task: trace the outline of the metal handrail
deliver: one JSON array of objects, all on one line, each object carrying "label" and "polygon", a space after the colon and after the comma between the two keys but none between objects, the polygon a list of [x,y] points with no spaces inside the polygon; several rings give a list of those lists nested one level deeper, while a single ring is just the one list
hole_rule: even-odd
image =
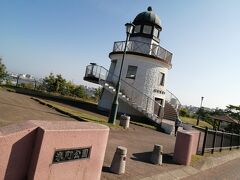
[{"label": "metal handrail", "polygon": [[208,132],[215,132],[220,134],[224,133],[223,134],[229,135],[240,136],[240,134],[232,133],[222,131],[210,129],[208,129]]},{"label": "metal handrail", "polygon": [[[111,81],[110,81],[107,79],[109,74],[113,77],[117,79],[118,77],[117,75],[112,72],[111,72],[105,68],[105,67],[94,64],[95,65],[88,65],[86,71],[85,77],[88,77],[92,75],[94,77],[98,78],[99,84],[101,84],[101,81],[104,81],[110,84],[114,87],[116,85]],[[149,103],[155,104],[162,108],[162,105],[160,104],[150,97],[143,92],[138,89],[127,82],[123,79],[121,77],[121,83],[132,89],[136,92],[136,94],[143,96],[146,100],[146,105],[144,109],[147,111],[148,109],[152,109],[150,108],[148,108]],[[178,110],[181,105],[180,101],[178,99],[174,94],[169,91],[168,91],[172,98],[170,99],[176,99],[177,105],[175,108],[176,112]],[[124,94],[130,97],[128,98],[133,98],[133,91],[131,95],[127,94]],[[125,93],[122,88],[121,91],[121,92]],[[173,107],[176,105],[172,105]],[[169,103],[171,104],[170,100]],[[159,113],[158,114],[159,116]]]},{"label": "metal handrail", "polygon": [[[144,54],[149,55],[160,58],[161,59],[165,61],[169,64],[171,64],[172,55],[173,54],[160,46],[155,44],[145,43],[147,42],[142,42],[134,40],[129,40],[127,46],[127,51],[131,52],[135,52]],[[116,41],[115,43],[114,41],[113,52],[122,52],[125,44],[125,41]]]},{"label": "metal handrail", "polygon": [[[165,96],[165,100],[171,104],[177,111],[179,111],[181,107],[181,103],[177,97],[171,92],[168,90],[166,90]],[[171,102],[172,100],[173,98],[175,101],[176,102]]]},{"label": "metal handrail", "polygon": [[[126,102],[128,103],[136,109],[137,109],[141,112],[147,115],[149,118],[154,119],[153,115],[154,116],[156,117],[154,118],[161,117],[162,107],[163,109],[162,105],[157,102],[150,97],[145,94],[125,81],[121,78],[121,87],[126,87],[120,89],[120,92],[123,96],[124,94],[127,101]],[[85,77],[90,77],[95,79],[96,81],[98,78],[98,83],[104,86],[106,85],[105,82],[116,89],[114,82],[111,80],[110,82],[108,78],[109,78],[109,74],[113,77],[117,79],[118,79],[118,76],[114,74],[115,73],[109,71],[105,68],[101,66],[97,65],[89,65],[88,67],[87,65]],[[157,111],[154,111],[154,108],[151,108],[153,107],[157,108]],[[126,92],[124,91],[128,89]]]},{"label": "metal handrail", "polygon": [[[150,97],[148,96],[147,95],[136,88],[121,78],[121,82],[123,82],[138,92],[142,94],[147,97],[161,106],[163,106],[157,102]],[[105,74],[110,74],[117,78],[119,77],[115,74],[106,69],[105,67],[97,65],[88,65],[87,68],[92,66],[96,66],[101,68],[105,70],[107,73]],[[106,83],[107,82],[111,83],[113,82],[110,82],[105,79],[102,79],[102,80],[105,80],[106,80]],[[99,78],[100,81],[101,79]],[[111,84],[113,85],[115,84]]]}]

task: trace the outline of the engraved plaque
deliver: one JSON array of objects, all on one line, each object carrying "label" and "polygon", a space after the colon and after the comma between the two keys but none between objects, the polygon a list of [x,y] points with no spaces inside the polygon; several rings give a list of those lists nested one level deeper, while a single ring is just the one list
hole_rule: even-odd
[{"label": "engraved plaque", "polygon": [[53,163],[59,163],[69,161],[82,159],[86,159],[90,158],[91,147],[87,147],[85,148],[69,149],[57,150],[55,151],[53,159]]}]

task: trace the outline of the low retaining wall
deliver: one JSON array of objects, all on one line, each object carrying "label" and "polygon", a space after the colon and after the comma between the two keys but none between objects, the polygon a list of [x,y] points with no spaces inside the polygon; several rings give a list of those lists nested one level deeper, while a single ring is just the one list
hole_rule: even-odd
[{"label": "low retaining wall", "polygon": [[45,180],[49,179],[53,180],[70,179],[86,179],[95,180],[100,178],[109,131],[108,127],[94,123],[62,121],[29,121],[22,123],[8,126],[0,128],[0,179],[10,180],[15,179],[38,179]]}]

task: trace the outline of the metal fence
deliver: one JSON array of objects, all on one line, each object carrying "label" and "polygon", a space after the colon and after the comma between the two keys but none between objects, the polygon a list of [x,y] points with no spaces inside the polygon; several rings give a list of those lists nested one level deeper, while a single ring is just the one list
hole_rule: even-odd
[{"label": "metal fence", "polygon": [[[214,153],[215,151],[219,151],[220,153],[223,149],[227,149],[231,150],[234,148],[239,148],[240,146],[240,134],[231,133],[220,131],[209,129],[206,127],[204,131],[205,132],[201,132],[202,136],[200,136],[199,144],[201,145],[201,150],[199,149],[200,150],[202,155],[204,155],[205,152],[209,152]],[[201,140],[202,138],[202,142]]]}]

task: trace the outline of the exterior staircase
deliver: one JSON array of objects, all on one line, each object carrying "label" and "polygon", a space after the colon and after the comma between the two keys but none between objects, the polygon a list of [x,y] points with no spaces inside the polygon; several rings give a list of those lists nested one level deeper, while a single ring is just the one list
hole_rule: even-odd
[{"label": "exterior staircase", "polygon": [[[149,106],[150,104],[154,104],[155,106],[159,106],[159,108],[163,109],[162,105],[155,101],[145,94],[134,87],[133,86],[122,79],[121,80],[121,87],[127,88],[132,90],[132,94],[125,94],[123,89],[120,89],[119,96],[120,99],[129,105],[138,112],[140,113],[156,124],[161,125],[162,125],[162,118],[167,119],[174,122],[177,116],[177,112],[181,105],[179,101],[173,94],[168,91],[167,90],[166,96],[166,100],[164,109],[164,113],[159,113],[159,115],[154,114],[153,112],[149,111]],[[116,79],[119,77],[110,72],[105,68],[94,63],[92,63],[86,67],[86,70],[84,78],[86,81],[101,85],[103,88],[113,94],[116,92],[115,85],[112,81],[108,80],[108,75],[111,74],[110,76]],[[138,104],[134,101],[136,96],[140,96],[144,98],[146,103]]]},{"label": "exterior staircase", "polygon": [[177,117],[176,109],[167,101],[165,101],[164,113],[164,117],[162,118],[167,119],[173,121],[175,121]]}]

